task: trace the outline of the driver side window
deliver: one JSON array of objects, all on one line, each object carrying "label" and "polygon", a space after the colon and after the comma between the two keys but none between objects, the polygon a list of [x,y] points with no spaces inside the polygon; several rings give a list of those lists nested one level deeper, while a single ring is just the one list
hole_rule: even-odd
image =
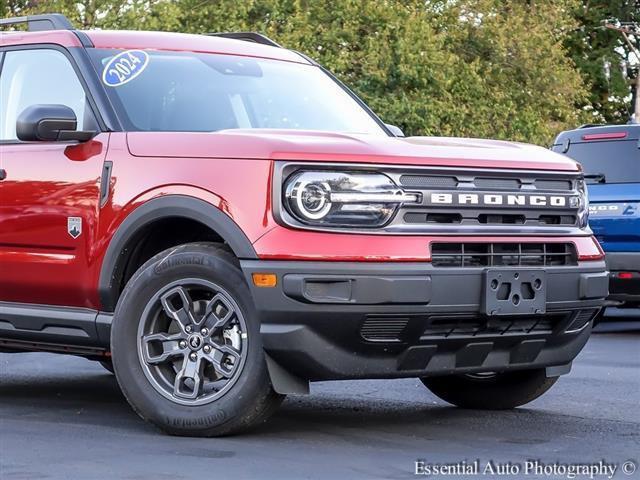
[{"label": "driver side window", "polygon": [[87,101],[85,91],[67,57],[61,52],[51,49],[35,49],[11,51],[6,52],[0,75],[0,141],[17,141],[16,130],[16,122],[19,116],[27,107],[37,104],[55,104],[68,106],[75,112],[79,130],[88,129],[96,124]]}]

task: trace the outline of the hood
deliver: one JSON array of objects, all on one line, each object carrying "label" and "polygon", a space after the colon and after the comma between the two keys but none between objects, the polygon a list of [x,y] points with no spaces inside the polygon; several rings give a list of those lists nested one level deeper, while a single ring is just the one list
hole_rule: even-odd
[{"label": "hood", "polygon": [[597,203],[601,202],[605,203],[610,202],[631,202],[640,203],[640,183],[613,183],[611,184],[589,184],[587,185],[590,203]]},{"label": "hood", "polygon": [[404,165],[526,169],[578,171],[577,162],[544,148],[525,144],[493,140],[435,137],[414,137],[404,138],[309,131],[246,129],[236,129],[209,133],[165,132],[135,132],[126,134],[130,153],[135,156],[150,157],[227,158],[332,162],[400,164]]}]

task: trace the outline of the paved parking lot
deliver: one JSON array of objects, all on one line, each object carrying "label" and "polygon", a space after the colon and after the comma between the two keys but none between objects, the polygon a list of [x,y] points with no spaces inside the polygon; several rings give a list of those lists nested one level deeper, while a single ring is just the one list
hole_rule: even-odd
[{"label": "paved parking lot", "polygon": [[[621,462],[640,459],[640,332],[595,334],[575,363],[571,374],[561,379],[549,393],[527,407],[507,412],[483,412],[451,408],[431,395],[417,380],[334,382],[313,385],[310,397],[289,397],[270,423],[246,435],[220,439],[197,439],[166,437],[141,421],[130,409],[117,389],[115,379],[98,365],[79,358],[42,354],[0,354],[0,476],[1,480],[45,478],[101,479],[290,478],[411,478],[416,459],[444,462],[471,461],[522,462],[527,459],[538,459],[544,462]],[[619,474],[614,478],[634,478]]]}]

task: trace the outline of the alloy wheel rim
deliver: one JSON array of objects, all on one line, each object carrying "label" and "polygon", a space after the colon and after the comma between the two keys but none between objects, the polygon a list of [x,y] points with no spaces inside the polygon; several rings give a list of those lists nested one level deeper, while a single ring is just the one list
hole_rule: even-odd
[{"label": "alloy wheel rim", "polygon": [[236,383],[244,367],[248,350],[248,338],[245,318],[237,303],[227,290],[212,282],[197,278],[189,278],[170,283],[154,295],[146,305],[139,323],[137,339],[138,355],[144,374],[156,391],[174,403],[192,406],[207,404],[219,399]]}]

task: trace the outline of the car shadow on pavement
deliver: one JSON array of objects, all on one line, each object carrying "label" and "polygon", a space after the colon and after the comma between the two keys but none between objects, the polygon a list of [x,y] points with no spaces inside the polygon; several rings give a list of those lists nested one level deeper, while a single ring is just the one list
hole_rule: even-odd
[{"label": "car shadow on pavement", "polygon": [[[247,437],[281,439],[290,438],[315,440],[324,435],[351,443],[380,446],[395,444],[394,435],[411,436],[424,440],[441,438],[443,434],[463,441],[471,433],[479,434],[493,440],[498,438],[507,443],[522,444],[544,443],[561,432],[566,435],[569,422],[560,415],[542,410],[523,408],[511,411],[491,412],[458,409],[436,401],[422,386],[408,386],[419,389],[418,396],[409,401],[381,396],[379,392],[358,391],[355,395],[347,389],[336,393],[325,384],[309,396],[289,396],[270,421],[246,433]],[[138,418],[126,402],[112,374],[85,370],[72,376],[48,376],[36,371],[26,376],[0,378],[0,416],[18,418],[22,421],[47,421],[114,429],[131,434],[158,434],[155,429]],[[507,431],[527,430],[521,435],[506,439],[502,432],[505,427]],[[536,432],[538,423],[548,426]],[[549,430],[549,424],[557,426]]]},{"label": "car shadow on pavement", "polygon": [[[572,392],[584,384],[578,371],[571,383],[560,382],[549,394],[553,396],[524,407],[508,411],[479,411],[454,408],[437,399],[416,379],[326,382],[313,384],[310,396],[289,396],[270,421],[236,438],[286,442],[295,439],[315,442],[320,438],[343,441],[352,444],[384,446],[389,443],[419,440],[422,444],[446,438],[462,445],[470,441],[497,442],[503,445],[541,444],[568,437],[582,438],[602,428],[609,429],[606,419],[590,408],[584,409],[574,402]],[[120,390],[114,376],[95,363],[78,358],[47,354],[0,354],[0,418],[14,420],[16,433],[31,428],[38,429],[42,422],[62,423],[87,432],[99,427],[118,436],[158,436],[158,430],[140,420],[127,403]],[[618,435],[634,437],[634,424],[622,419],[615,426]],[[599,357],[584,357],[584,361],[591,361],[602,367],[603,360]]]}]

